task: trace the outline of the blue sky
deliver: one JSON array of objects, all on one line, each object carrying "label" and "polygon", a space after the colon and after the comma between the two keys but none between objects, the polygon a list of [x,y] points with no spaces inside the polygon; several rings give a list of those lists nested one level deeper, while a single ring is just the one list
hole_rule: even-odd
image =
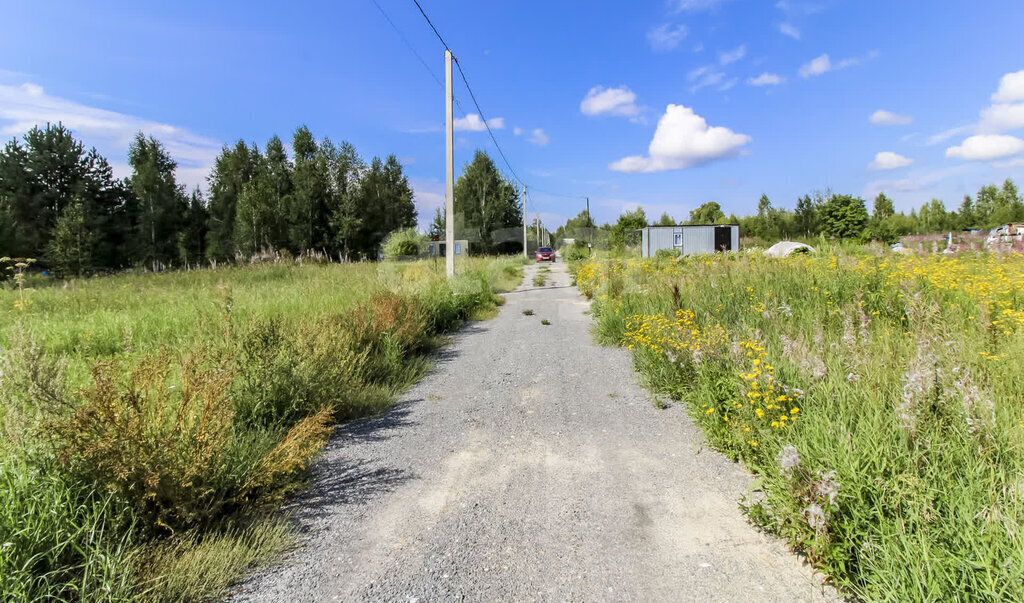
[{"label": "blue sky", "polygon": [[[870,196],[884,189],[905,210],[938,196],[950,207],[983,184],[1011,177],[1024,181],[1024,1],[881,2],[842,0],[683,0],[640,2],[482,2],[422,0],[422,4],[455,52],[516,173],[533,189],[531,207],[552,227],[578,212],[586,195],[597,218],[603,222],[640,203],[654,217],[666,210],[679,220],[703,201],[719,201],[727,212],[751,213],[763,192],[778,206],[792,207],[799,195],[824,189]],[[123,171],[128,138],[139,128],[164,140],[179,161],[181,181],[200,184],[221,145],[242,138],[262,145],[275,132],[287,140],[296,125],[307,124],[318,137],[352,141],[365,157],[395,153],[406,165],[424,221],[443,199],[443,95],[433,76],[443,77],[443,49],[410,0],[377,0],[411,46],[431,66],[429,72],[370,0],[288,3],[216,2],[1,2],[5,25],[0,41],[0,132],[7,139],[36,122],[61,119]],[[471,127],[455,133],[457,170],[480,147],[497,156],[486,134]],[[457,84],[456,91],[467,126],[480,125],[466,89]]]}]

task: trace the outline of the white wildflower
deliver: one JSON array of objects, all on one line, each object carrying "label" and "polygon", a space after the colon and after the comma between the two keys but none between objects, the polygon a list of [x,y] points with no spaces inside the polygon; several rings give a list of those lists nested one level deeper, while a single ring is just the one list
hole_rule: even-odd
[{"label": "white wildflower", "polygon": [[777,460],[780,466],[782,472],[787,478],[791,477],[792,473],[801,466],[801,458],[798,451],[794,445],[787,445],[782,447],[777,456]]},{"label": "white wildflower", "polygon": [[826,519],[824,511],[818,503],[813,503],[803,510],[803,515],[809,526],[816,531],[823,531],[826,526]]}]

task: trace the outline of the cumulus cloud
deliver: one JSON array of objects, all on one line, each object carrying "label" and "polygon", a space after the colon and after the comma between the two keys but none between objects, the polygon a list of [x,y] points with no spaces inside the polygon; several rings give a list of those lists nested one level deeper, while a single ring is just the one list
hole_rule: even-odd
[{"label": "cumulus cloud", "polygon": [[1024,153],[1024,141],[1014,136],[989,134],[990,135],[977,135],[966,138],[960,145],[946,148],[945,157],[981,161],[987,161],[1006,158]]},{"label": "cumulus cloud", "polygon": [[724,52],[719,54],[719,63],[724,66],[742,59],[746,54],[746,49],[745,45],[741,45],[730,51]]},{"label": "cumulus cloud", "polygon": [[777,74],[765,72],[756,77],[749,78],[747,81],[748,85],[753,86],[772,86],[781,84],[786,80]]},{"label": "cumulus cloud", "polygon": [[48,94],[41,86],[33,83],[26,83],[19,85],[0,85],[0,135],[7,137],[19,136],[34,126],[60,122],[88,146],[94,146],[110,160],[117,177],[129,176],[130,171],[125,162],[128,147],[137,132],[141,132],[158,138],[178,164],[176,174],[179,181],[187,186],[203,185],[207,174],[222,146],[221,142],[198,135],[184,128],[135,116],[94,107]]},{"label": "cumulus cloud", "polygon": [[513,135],[516,136],[520,136],[523,132],[522,128],[516,125],[513,129]]},{"label": "cumulus cloud", "polygon": [[580,105],[580,109],[583,114],[592,116],[601,115],[611,115],[631,117],[636,116],[640,113],[640,109],[636,104],[636,95],[626,86],[615,88],[606,88],[602,86],[596,86],[590,89]]},{"label": "cumulus cloud", "polygon": [[1024,103],[997,103],[981,111],[981,120],[979,124],[979,131],[986,133],[999,133],[1024,127]]},{"label": "cumulus cloud", "polygon": [[873,161],[869,164],[869,168],[873,170],[891,170],[909,166],[913,164],[914,160],[903,156],[893,152],[886,151],[877,153]]},{"label": "cumulus cloud", "polygon": [[1024,101],[1024,70],[1008,73],[1002,76],[998,90],[992,95],[991,100],[996,103],[1007,103],[1020,101]]},{"label": "cumulus cloud", "polygon": [[541,128],[537,128],[532,131],[532,136],[528,140],[533,144],[539,146],[544,146],[548,144],[550,140],[549,136]]},{"label": "cumulus cloud", "polygon": [[504,126],[504,118],[498,117],[487,120],[486,124],[479,114],[471,113],[461,118],[455,118],[453,122],[454,131],[469,131],[476,132],[486,130],[488,125],[491,129],[502,129]]},{"label": "cumulus cloud", "polygon": [[649,44],[654,51],[661,52],[666,52],[675,49],[688,36],[688,31],[685,25],[674,25],[666,23],[652,29],[647,32],[647,39]]},{"label": "cumulus cloud", "polygon": [[874,50],[863,57],[852,57],[841,60],[835,63],[832,62],[830,57],[827,53],[819,56],[799,68],[799,76],[806,78],[821,75],[830,71],[838,71],[861,63],[866,60],[875,58],[879,53]]},{"label": "cumulus cloud", "polygon": [[778,23],[778,29],[780,33],[796,40],[799,40],[801,36],[801,32],[797,27],[790,23],[786,22]]},{"label": "cumulus cloud", "polygon": [[736,156],[752,139],[746,135],[736,133],[724,127],[710,127],[704,118],[694,113],[692,109],[681,105],[670,104],[661,118],[648,150],[648,156],[628,156],[610,164],[612,170],[631,173],[656,172],[694,167],[720,159]]},{"label": "cumulus cloud", "polygon": [[885,126],[906,125],[912,123],[912,116],[894,113],[883,109],[878,109],[868,117],[871,124]]}]

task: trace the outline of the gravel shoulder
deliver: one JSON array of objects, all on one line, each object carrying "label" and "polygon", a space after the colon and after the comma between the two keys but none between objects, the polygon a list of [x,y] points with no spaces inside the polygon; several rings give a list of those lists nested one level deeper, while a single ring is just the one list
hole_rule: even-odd
[{"label": "gravel shoulder", "polygon": [[740,467],[708,448],[700,431],[679,405],[660,411],[638,383],[627,351],[593,344],[587,302],[574,290],[563,264],[555,264],[546,286],[532,286],[537,267],[528,265],[522,287],[509,295],[497,318],[468,325],[438,357],[435,368],[386,415],[346,425],[339,430],[313,468],[313,487],[291,505],[304,536],[301,549],[237,587],[231,600],[242,601],[656,600],[835,600],[835,593],[783,544],[748,525],[736,503],[751,490],[752,478]]}]

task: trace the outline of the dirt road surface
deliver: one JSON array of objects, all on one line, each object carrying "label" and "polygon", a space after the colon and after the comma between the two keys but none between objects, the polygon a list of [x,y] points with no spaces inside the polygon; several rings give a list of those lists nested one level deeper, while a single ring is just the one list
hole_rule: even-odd
[{"label": "dirt road surface", "polygon": [[532,285],[537,266],[529,266],[522,287],[510,294],[497,319],[468,325],[440,355],[436,367],[385,416],[343,426],[313,469],[314,487],[290,506],[303,530],[302,548],[234,589],[236,601],[662,601],[791,601],[835,599],[814,573],[780,543],[747,524],[736,503],[750,491],[751,477],[741,468],[710,449],[681,406],[658,409],[637,381],[627,351],[593,344],[586,301],[575,291],[562,264],[555,265],[545,287]]}]

